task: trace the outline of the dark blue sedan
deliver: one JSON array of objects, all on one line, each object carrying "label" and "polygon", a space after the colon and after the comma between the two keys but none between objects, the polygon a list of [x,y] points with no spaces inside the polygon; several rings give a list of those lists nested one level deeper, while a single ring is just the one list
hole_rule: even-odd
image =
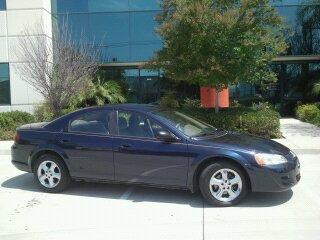
[{"label": "dark blue sedan", "polygon": [[40,187],[47,192],[60,192],[67,187],[71,179],[90,181],[113,182],[136,184],[142,184],[159,187],[187,189],[194,193],[198,188],[206,200],[213,205],[224,206],[230,206],[242,200],[248,191],[259,192],[272,192],[285,191],[295,185],[300,179],[300,166],[297,156],[286,147],[273,141],[251,136],[220,130],[175,110],[165,109],[151,105],[126,104],[122,105],[111,105],[83,109],[64,116],[49,123],[37,123],[25,125],[17,129],[14,145],[12,147],[12,162],[18,169],[33,173]]}]

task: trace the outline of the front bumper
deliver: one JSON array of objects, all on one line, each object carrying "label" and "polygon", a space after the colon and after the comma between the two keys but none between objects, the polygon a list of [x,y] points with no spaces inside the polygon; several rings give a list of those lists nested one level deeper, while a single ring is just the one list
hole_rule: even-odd
[{"label": "front bumper", "polygon": [[300,172],[300,165],[299,161],[297,157],[288,163],[277,166],[269,167],[255,167],[249,166],[249,174],[251,182],[251,188],[253,192],[278,192],[285,191],[291,188],[299,182],[301,177]]}]

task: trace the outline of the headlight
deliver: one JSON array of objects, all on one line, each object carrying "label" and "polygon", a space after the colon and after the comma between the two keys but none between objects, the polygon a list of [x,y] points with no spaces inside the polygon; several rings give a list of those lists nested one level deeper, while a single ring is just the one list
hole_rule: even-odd
[{"label": "headlight", "polygon": [[269,154],[263,153],[259,153],[254,155],[256,161],[258,165],[262,166],[266,166],[282,164],[287,162],[287,160],[284,156],[276,154]]}]

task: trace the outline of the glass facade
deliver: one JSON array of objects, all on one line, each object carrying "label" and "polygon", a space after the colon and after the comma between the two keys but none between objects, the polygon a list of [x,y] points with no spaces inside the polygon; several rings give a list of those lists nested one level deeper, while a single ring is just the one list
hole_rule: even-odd
[{"label": "glass facade", "polygon": [[10,86],[9,69],[9,64],[7,63],[0,63],[0,105],[9,105],[10,103]]},{"label": "glass facade", "polygon": [[320,99],[312,94],[312,90],[314,83],[320,80],[320,62],[311,63],[300,61],[302,62],[290,63],[283,63],[275,64],[272,66],[278,77],[278,82],[269,86],[267,91],[262,92],[263,96],[271,102],[279,105],[279,109],[282,114],[287,115],[292,115],[296,106],[297,102],[303,102],[316,101]]},{"label": "glass facade", "polygon": [[[184,83],[178,84],[166,81],[160,72],[148,71],[140,67],[139,62],[148,61],[158,49],[162,48],[162,41],[154,30],[157,26],[156,17],[161,11],[160,0],[52,0],[53,19],[59,24],[66,22],[71,29],[74,38],[82,37],[89,44],[93,44],[99,48],[103,54],[102,65],[107,66],[109,64],[125,66],[102,67],[101,71],[106,80],[113,79],[118,81],[126,87],[128,101],[143,103],[157,101],[166,89],[175,90],[179,96],[187,96],[194,97],[198,95],[199,86],[188,86]],[[300,59],[276,61],[272,66],[278,77],[279,81],[269,86],[266,91],[247,84],[230,87],[230,96],[234,99],[244,100],[265,97],[274,103],[281,105],[281,109],[285,112],[286,107],[299,101],[311,100],[310,87],[319,74],[320,57],[319,60]],[[294,58],[298,56],[320,56],[320,0],[269,0],[283,18],[288,28],[287,39],[289,46],[284,56]]]},{"label": "glass facade", "polygon": [[[267,90],[260,93],[271,102],[278,106],[281,113],[285,115],[290,115],[294,113],[297,102],[319,101],[316,96],[312,95],[312,87],[316,81],[320,80],[320,0],[273,0],[272,3],[281,16],[283,16],[284,20],[288,28],[287,40],[289,46],[285,54],[288,58],[275,62],[272,66],[278,77],[278,82],[269,86]],[[317,60],[312,56],[318,56]],[[298,58],[304,55],[304,58]]]},{"label": "glass facade", "polygon": [[274,4],[276,9],[283,18],[288,28],[288,41],[289,47],[285,55],[311,55],[320,54],[320,2],[317,0],[311,0],[299,1],[295,0],[293,1],[276,1]]},{"label": "glass facade", "polygon": [[163,77],[159,71],[152,71],[144,69],[125,67],[105,67],[100,70],[99,74],[106,80],[115,80],[119,82],[125,91],[126,96],[128,102],[135,103],[149,103],[157,101],[162,92],[161,84]]},{"label": "glass facade", "polygon": [[6,0],[0,0],[0,11],[5,10],[6,10]]},{"label": "glass facade", "polygon": [[154,0],[53,0],[52,4],[53,16],[59,24],[66,23],[70,26],[72,34],[76,38],[83,37],[87,43],[96,45],[102,53],[103,57],[102,61],[105,63],[112,62],[135,62],[148,61],[153,55],[155,51],[161,48],[162,44],[161,40],[154,31],[157,25],[155,18],[160,10],[160,6],[158,2]]}]

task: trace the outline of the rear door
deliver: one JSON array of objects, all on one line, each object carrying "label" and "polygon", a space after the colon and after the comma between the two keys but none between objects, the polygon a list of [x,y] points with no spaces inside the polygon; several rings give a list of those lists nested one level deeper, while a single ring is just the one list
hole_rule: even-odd
[{"label": "rear door", "polygon": [[113,137],[111,137],[110,133],[112,122],[112,110],[100,109],[102,110],[94,110],[77,115],[70,120],[62,133],[58,135],[58,143],[60,147],[62,147],[67,155],[67,161],[71,175],[82,178],[97,179],[114,180],[114,174],[113,153],[112,149],[113,143]]},{"label": "rear door", "polygon": [[187,145],[182,141],[170,143],[161,141],[155,138],[155,131],[160,131],[165,127],[150,117],[138,112],[126,111],[118,111],[117,115],[118,129],[118,136],[115,136],[113,145],[114,151],[115,175],[115,179],[118,181],[132,182],[171,186],[186,186],[188,167],[188,162]]}]

